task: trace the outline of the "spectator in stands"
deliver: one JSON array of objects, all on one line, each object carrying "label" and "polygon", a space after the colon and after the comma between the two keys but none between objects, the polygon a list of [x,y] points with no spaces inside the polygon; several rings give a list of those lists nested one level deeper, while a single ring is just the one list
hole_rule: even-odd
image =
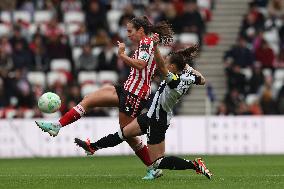
[{"label": "spectator in stands", "polygon": [[99,2],[101,1],[90,1],[87,12],[86,13],[86,22],[88,30],[90,34],[90,36],[96,35],[98,31],[99,30],[103,30],[101,29],[108,31],[108,27],[106,17],[106,12],[105,8],[102,3]]},{"label": "spectator in stands", "polygon": [[44,0],[43,10],[50,11],[54,17],[57,17],[59,21],[62,21],[62,11],[60,11],[60,2],[62,1],[56,0]]},{"label": "spectator in stands", "polygon": [[247,48],[247,43],[245,39],[241,37],[239,37],[238,42],[238,44],[234,46],[228,51],[226,52],[224,57],[225,63],[225,64],[229,66],[231,64],[236,64],[243,68],[252,66],[254,61],[253,53]]},{"label": "spectator in stands", "polygon": [[0,40],[0,44],[2,51],[6,54],[11,55],[12,53],[12,47],[7,36],[2,36]]},{"label": "spectator in stands", "polygon": [[255,12],[249,12],[245,17],[242,24],[240,31],[240,34],[247,42],[252,43],[258,32],[263,29],[263,24],[261,19],[259,19],[260,15],[259,17]]},{"label": "spectator in stands", "polygon": [[250,115],[253,113],[251,112],[250,111],[248,105],[243,101],[241,101],[238,105],[236,112],[236,115]]},{"label": "spectator in stands", "polygon": [[260,11],[256,2],[250,2],[249,5],[249,11],[248,15],[249,14],[255,15],[254,16],[256,20],[256,24],[258,28],[263,28],[264,26],[265,17],[264,16]]},{"label": "spectator in stands", "polygon": [[228,112],[226,104],[223,102],[221,102],[218,107],[217,110],[216,115],[228,115]]},{"label": "spectator in stands", "polygon": [[85,44],[83,47],[83,49],[82,53],[79,57],[78,62],[79,70],[92,71],[94,71],[98,66],[96,58],[92,53],[92,49],[90,45],[89,44]]},{"label": "spectator in stands", "polygon": [[123,13],[119,19],[119,23],[118,21],[119,26],[125,27],[126,26],[126,22],[127,24],[131,19],[135,17],[133,7],[131,4],[129,4],[125,6],[123,12]]},{"label": "spectator in stands", "polygon": [[98,67],[97,69],[98,71],[107,70],[117,71],[118,73],[117,64],[118,58],[115,51],[114,47],[111,41],[109,41],[107,45],[104,48],[103,46],[103,50],[98,56]]},{"label": "spectator in stands", "polygon": [[284,85],[283,85],[280,90],[277,96],[277,98],[276,102],[278,110],[280,114],[284,114]]},{"label": "spectator in stands", "polygon": [[284,68],[284,48],[281,48],[280,51],[279,55],[275,58],[274,66],[277,68]]},{"label": "spectator in stands", "polygon": [[22,41],[17,41],[15,45],[15,47],[14,51],[12,55],[13,65],[13,69],[23,69],[32,70],[34,66],[33,65],[33,60],[32,55],[29,49],[25,49],[23,44]]},{"label": "spectator in stands", "polygon": [[273,64],[275,57],[273,50],[270,48],[266,40],[262,40],[262,41],[259,48],[255,50],[255,59],[260,62],[262,68],[268,68],[272,70],[272,73],[274,73],[274,69],[275,69]]},{"label": "spectator in stands", "polygon": [[63,32],[61,28],[60,28],[58,24],[58,20],[57,17],[54,17],[47,23],[45,31],[45,36],[50,40],[55,40],[52,38],[56,38],[63,34]]},{"label": "spectator in stands", "polygon": [[205,31],[205,27],[204,22],[198,8],[197,3],[195,0],[191,0],[187,2],[186,1],[184,8],[184,12],[181,16],[180,21],[181,24],[182,22],[181,31],[182,32],[192,32],[198,34],[199,38],[199,41],[202,42],[202,36]]},{"label": "spectator in stands", "polygon": [[50,60],[55,59],[67,59],[69,60],[71,64],[72,70],[74,70],[74,62],[73,60],[71,47],[68,41],[68,40],[67,36],[62,35],[58,37],[51,37],[47,43],[46,47],[47,51],[47,55]]},{"label": "spectator in stands", "polygon": [[82,46],[89,43],[90,41],[90,37],[88,31],[87,33],[87,29],[84,23],[81,23],[78,31],[75,32],[74,37],[74,41],[73,45],[76,46]]},{"label": "spectator in stands", "polygon": [[5,74],[6,76],[11,69],[12,69],[13,65],[12,60],[10,55],[6,53],[4,49],[3,49],[1,45],[0,48],[0,77],[4,77]]},{"label": "spectator in stands", "polygon": [[259,99],[257,99],[250,104],[249,105],[249,110],[252,114],[253,115],[262,115],[263,113],[261,107],[259,103]]},{"label": "spectator in stands", "polygon": [[75,11],[81,11],[81,1],[75,0],[63,0],[61,3],[61,10],[62,12]]},{"label": "spectator in stands", "polygon": [[135,17],[133,7],[131,4],[128,4],[124,9],[124,11],[120,18],[119,19],[118,26],[118,30],[116,34],[112,34],[114,35],[113,38],[115,37],[118,38],[114,41],[124,41],[129,45],[131,43],[127,36],[127,33],[126,28],[127,24],[131,19]]},{"label": "spectator in stands", "polygon": [[264,40],[264,35],[263,37],[264,33],[263,31],[259,31],[257,35],[254,39],[252,45],[252,51],[255,52],[256,50],[256,49],[260,48],[261,45],[263,40]]},{"label": "spectator in stands", "polygon": [[278,113],[276,101],[274,100],[272,96],[272,92],[270,87],[265,86],[260,100],[260,103],[264,114],[267,115],[277,114]]},{"label": "spectator in stands", "polygon": [[4,83],[4,82],[0,76],[0,108],[2,108],[8,105],[8,101],[9,101],[7,96],[5,92]]},{"label": "spectator in stands", "polygon": [[46,55],[45,45],[43,41],[44,37],[40,34],[38,33],[36,34],[35,34],[33,39],[29,46],[33,56],[33,62],[34,68],[32,69],[39,71],[47,71],[48,69],[48,58]]},{"label": "spectator in stands", "polygon": [[31,108],[33,107],[35,103],[35,99],[33,94],[30,92],[32,92],[31,87],[26,77],[26,72],[20,69],[16,69],[18,70],[15,70],[15,76],[11,81],[11,86],[14,90],[14,94],[13,94],[17,99],[17,107]]},{"label": "spectator in stands", "polygon": [[253,93],[254,94],[258,93],[261,87],[262,85],[263,87],[264,81],[264,75],[262,71],[261,66],[259,63],[255,63],[253,67],[252,68],[252,76],[249,81],[249,93]]},{"label": "spectator in stands", "polygon": [[32,14],[33,14],[35,10],[34,3],[33,4],[32,0],[18,0],[16,5],[16,9],[19,10],[26,11]]},{"label": "spectator in stands", "polygon": [[243,99],[242,95],[241,95],[237,89],[231,89],[233,90],[229,90],[229,91],[226,95],[224,100],[225,104],[228,109],[228,114],[231,114],[236,115],[237,111],[236,113],[237,108],[242,101]]},{"label": "spectator in stands", "polygon": [[279,18],[284,15],[284,4],[283,0],[270,0],[268,4],[268,12],[273,15],[274,15]]},{"label": "spectator in stands", "polygon": [[74,105],[73,103],[73,106],[69,107],[68,108],[68,109],[74,107],[75,104],[76,107],[76,104],[78,104],[82,99],[80,91],[80,87],[77,85],[72,85],[68,91],[67,100],[66,98],[67,103],[71,102],[71,101],[75,103]]},{"label": "spectator in stands", "polygon": [[109,36],[106,31],[101,29],[102,30],[98,30],[96,35],[92,37],[91,42],[92,46],[103,46],[107,45],[108,41],[110,40]]},{"label": "spectator in stands", "polygon": [[251,2],[253,2],[259,7],[265,8],[267,6],[268,2],[268,0],[254,0]]},{"label": "spectator in stands", "polygon": [[180,33],[182,32],[181,30],[182,24],[177,14],[176,10],[174,6],[174,3],[170,2],[166,2],[168,3],[165,3],[165,7],[162,12],[160,16],[158,17],[158,21],[167,21],[171,24],[173,28],[176,33]]},{"label": "spectator in stands", "polygon": [[228,80],[227,79],[228,85],[229,90],[236,89],[242,94],[246,94],[246,80],[245,75],[241,73],[240,68],[240,66],[236,64],[235,64],[231,67],[226,68],[226,72]]},{"label": "spectator in stands", "polygon": [[13,35],[9,40],[9,41],[11,45],[13,50],[15,49],[16,43],[20,42],[23,46],[24,49],[27,49],[28,47],[28,43],[26,38],[22,36],[21,32],[21,28],[20,27],[16,25],[13,29]]},{"label": "spectator in stands", "polygon": [[[276,32],[281,28],[282,24],[282,23],[281,19],[274,15],[272,14],[274,13],[269,13],[269,14],[265,21],[265,30],[268,31],[273,31],[275,30]],[[275,35],[277,35],[276,33]]]},{"label": "spectator in stands", "polygon": [[32,68],[36,71],[41,71],[45,72],[48,71],[49,67],[49,63],[48,65],[49,60],[46,54],[45,49],[40,47],[41,46],[36,46],[33,51],[33,62],[34,68]]}]

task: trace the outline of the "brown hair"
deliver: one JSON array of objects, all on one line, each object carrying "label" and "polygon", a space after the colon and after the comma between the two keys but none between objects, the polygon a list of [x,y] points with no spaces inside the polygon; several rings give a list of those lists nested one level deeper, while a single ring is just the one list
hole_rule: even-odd
[{"label": "brown hair", "polygon": [[172,42],[173,40],[173,35],[174,33],[172,29],[170,24],[169,24],[165,21],[160,22],[155,25],[152,24],[146,16],[141,16],[143,17],[136,17],[131,20],[130,23],[132,23],[134,28],[137,30],[141,28],[141,27],[143,28],[146,35],[148,35],[152,33],[157,33],[159,34],[160,42],[164,44],[168,44]]},{"label": "brown hair", "polygon": [[198,49],[198,45],[193,45],[193,46],[180,50],[173,52],[170,53],[170,61],[171,63],[176,65],[179,71],[182,71],[187,63],[191,61],[193,61],[191,60],[197,56]]}]

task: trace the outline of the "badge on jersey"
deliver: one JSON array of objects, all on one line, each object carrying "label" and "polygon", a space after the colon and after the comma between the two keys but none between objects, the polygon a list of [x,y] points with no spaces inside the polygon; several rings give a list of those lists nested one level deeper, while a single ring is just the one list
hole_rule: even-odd
[{"label": "badge on jersey", "polygon": [[147,62],[148,62],[149,58],[150,58],[150,54],[146,53],[148,52],[143,51],[139,53],[138,59],[143,60]]}]

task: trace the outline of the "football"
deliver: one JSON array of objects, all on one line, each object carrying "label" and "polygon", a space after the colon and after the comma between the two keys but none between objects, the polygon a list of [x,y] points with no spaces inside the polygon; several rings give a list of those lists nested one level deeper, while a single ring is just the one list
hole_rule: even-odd
[{"label": "football", "polygon": [[61,101],[60,97],[56,94],[51,92],[46,92],[39,98],[38,102],[38,106],[41,111],[45,113],[53,113],[57,111],[60,107],[61,105]]}]

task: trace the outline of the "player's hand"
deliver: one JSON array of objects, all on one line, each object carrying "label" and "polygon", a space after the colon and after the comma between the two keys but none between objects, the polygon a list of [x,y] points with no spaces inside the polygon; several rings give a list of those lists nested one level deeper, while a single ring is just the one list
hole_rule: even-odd
[{"label": "player's hand", "polygon": [[160,39],[159,38],[159,34],[158,33],[154,33],[154,35],[152,37],[153,42],[155,46],[159,44]]},{"label": "player's hand", "polygon": [[125,43],[121,43],[120,41],[117,41],[118,45],[118,56],[123,55],[121,54],[125,54]]}]

